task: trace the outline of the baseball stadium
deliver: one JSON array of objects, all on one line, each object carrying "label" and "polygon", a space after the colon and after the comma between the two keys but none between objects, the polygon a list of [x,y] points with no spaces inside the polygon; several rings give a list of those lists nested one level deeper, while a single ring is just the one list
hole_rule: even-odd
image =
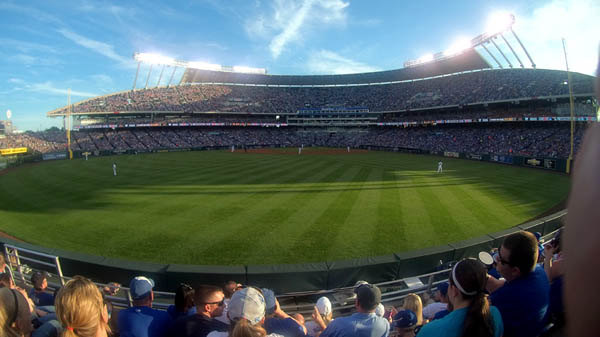
[{"label": "baseball stadium", "polygon": [[[15,278],[29,283],[31,269],[46,270],[57,285],[79,273],[101,284],[115,281],[126,285],[134,275],[152,276],[166,303],[179,282],[220,284],[231,279],[275,290],[288,310],[308,314],[305,300],[330,291],[337,310],[352,307],[340,299],[359,279],[378,284],[390,303],[404,298],[406,294],[436,287],[456,261],[499,247],[506,236],[522,230],[535,232],[548,241],[562,225],[570,185],[570,173],[587,125],[597,121],[597,103],[594,93],[595,77],[579,73],[538,68],[510,25],[500,31],[478,35],[465,49],[406,62],[402,69],[343,75],[271,75],[264,69],[199,64],[146,53],[134,54],[138,66],[132,89],[78,101],[48,112],[46,117],[64,120],[65,130],[5,134],[1,139],[0,206],[2,241]],[[140,69],[151,64],[170,80],[166,86],[152,85]],[[180,81],[172,82],[175,69],[185,69]],[[503,35],[513,34],[519,44],[510,45]],[[126,304],[133,299],[122,294],[114,298]],[[512,64],[504,53],[512,52],[519,63]]]}]

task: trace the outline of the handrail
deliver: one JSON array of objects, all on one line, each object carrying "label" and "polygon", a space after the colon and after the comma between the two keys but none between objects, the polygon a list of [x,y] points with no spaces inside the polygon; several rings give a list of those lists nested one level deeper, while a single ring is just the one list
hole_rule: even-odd
[{"label": "handrail", "polygon": [[[25,265],[20,260],[30,261],[40,265],[56,268],[59,284],[50,283],[51,288],[58,288],[73,277],[63,275],[58,256],[35,251],[12,244],[3,244],[7,256],[11,277],[14,282],[15,278],[14,270],[24,284],[30,283],[30,276],[25,277],[29,272],[24,269]],[[418,275],[412,277],[381,282],[374,284],[381,288],[397,288],[382,292],[382,303],[392,303],[403,299],[410,293],[420,294],[436,287],[445,280],[434,280],[435,276],[446,275],[451,269],[446,268],[441,270]],[[333,310],[337,311],[354,308],[354,304],[348,304],[348,300],[353,300],[352,291],[354,286],[311,291],[287,293],[278,295],[278,299],[305,297],[317,295],[325,296],[339,294],[339,298],[332,299]],[[113,305],[120,307],[130,307],[134,304],[128,287],[121,287],[119,292],[122,296],[107,295],[106,297],[112,301]],[[153,304],[154,308],[166,309],[171,303],[165,301],[174,297],[174,292],[156,291],[157,299]],[[303,314],[311,314],[314,303],[305,303],[289,305],[282,305],[282,309]],[[410,278],[422,280],[428,278],[428,281],[417,287],[409,287],[406,282]],[[23,253],[53,260],[54,264],[31,257],[21,255]],[[556,220],[568,212],[562,211],[545,220],[548,221]],[[545,239],[554,236],[556,230],[543,236],[542,241],[544,245],[551,242]],[[105,283],[93,282],[100,287],[104,287],[110,285]],[[340,297],[345,294],[350,296]]]}]

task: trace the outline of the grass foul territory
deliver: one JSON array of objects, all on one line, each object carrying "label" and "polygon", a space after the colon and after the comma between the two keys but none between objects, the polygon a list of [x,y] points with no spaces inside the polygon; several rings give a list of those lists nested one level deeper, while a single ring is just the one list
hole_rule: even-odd
[{"label": "grass foul territory", "polygon": [[[570,184],[569,177],[551,172],[466,160],[392,153],[305,148],[300,156],[297,149],[280,150],[183,152],[130,155],[46,162],[7,172],[0,176],[0,230],[32,244],[110,257],[166,263],[234,265],[314,262],[382,255],[449,243],[512,227],[538,215],[564,199]],[[436,173],[439,160],[444,161],[442,174]],[[113,175],[113,162],[117,167],[117,176]]]}]

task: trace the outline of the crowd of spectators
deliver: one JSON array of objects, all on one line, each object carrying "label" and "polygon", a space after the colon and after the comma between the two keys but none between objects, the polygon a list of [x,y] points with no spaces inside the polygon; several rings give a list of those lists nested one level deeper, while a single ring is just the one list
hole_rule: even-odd
[{"label": "crowd of spectators", "polygon": [[560,251],[560,233],[544,248],[540,258],[537,237],[528,232],[520,231],[505,236],[493,259],[493,265],[489,266],[476,259],[461,259],[452,265],[447,281],[438,284],[435,299],[413,293],[406,295],[399,307],[382,305],[382,292],[377,286],[364,281],[358,281],[353,288],[354,309],[349,312],[341,311],[334,317],[332,301],[326,296],[318,299],[309,318],[299,313],[290,315],[282,309],[274,292],[269,289],[242,285],[230,280],[222,287],[211,285],[199,285],[192,287],[182,283],[177,289],[174,304],[165,311],[153,308],[155,281],[145,276],[134,277],[129,284],[129,292],[133,305],[125,309],[116,310],[104,295],[116,295],[105,287],[101,289],[85,277],[76,276],[52,294],[47,290],[46,273],[38,271],[32,276],[33,288],[27,292],[11,283],[0,285],[0,322],[3,336],[67,337],[102,336],[115,335],[125,337],[225,337],[249,336],[298,337],[403,336],[407,337],[450,336],[518,337],[537,336],[549,329],[561,330],[564,326],[564,319],[558,319],[557,314],[564,315],[563,307],[552,309],[552,301],[562,297],[562,289],[553,293],[550,284],[562,275]]},{"label": "crowd of spectators", "polygon": [[[447,125],[410,127],[374,127],[347,132],[309,131],[300,128],[290,127],[251,128],[231,127],[216,128],[212,127],[165,127],[84,131],[71,132],[72,149],[83,151],[111,151],[124,152],[129,150],[140,151],[163,149],[181,149],[215,147],[247,147],[260,146],[289,147],[308,146],[354,148],[369,146],[374,147],[405,148],[441,152],[448,151],[484,155],[513,155],[552,158],[567,158],[570,150],[570,130],[566,123],[550,122],[451,124]],[[18,135],[12,135],[0,140],[0,145],[4,148],[25,146],[38,153],[46,153],[66,150],[66,137],[64,133],[54,132],[34,132]],[[578,124],[575,131],[574,144],[575,151],[579,148],[584,130],[584,124]]]},{"label": "crowd of spectators", "polygon": [[40,153],[46,153],[60,151],[66,151],[67,147],[67,140],[64,132],[56,131],[46,131],[42,132],[28,132],[21,134],[15,134],[7,135],[3,138],[0,138],[0,148],[11,148],[26,147]]},{"label": "crowd of spectators", "polygon": [[[567,75],[564,71],[529,69],[498,69],[494,70],[457,74],[449,76],[398,83],[370,85],[327,87],[277,87],[234,85],[185,85],[167,88],[155,88],[124,92],[92,99],[73,105],[73,112],[167,111],[198,112],[212,111],[250,113],[294,113],[304,107],[345,106],[363,106],[374,112],[407,110],[453,105],[463,106],[472,103],[526,99],[549,96],[568,95]],[[574,73],[572,81],[574,94],[593,94],[593,77]]]}]

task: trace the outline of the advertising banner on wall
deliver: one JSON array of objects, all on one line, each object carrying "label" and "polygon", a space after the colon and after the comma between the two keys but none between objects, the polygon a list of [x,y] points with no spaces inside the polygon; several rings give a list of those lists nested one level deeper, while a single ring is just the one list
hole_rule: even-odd
[{"label": "advertising banner on wall", "polygon": [[533,158],[524,158],[524,164],[525,166],[538,167],[542,167],[543,163],[543,159]]},{"label": "advertising banner on wall", "polygon": [[491,161],[503,163],[508,164],[513,164],[513,160],[512,156],[506,156],[492,155],[491,157]]},{"label": "advertising banner on wall", "polygon": [[61,152],[59,153],[51,153],[43,154],[42,157],[43,160],[55,160],[66,159],[67,157],[67,153]]},{"label": "advertising banner on wall", "polygon": [[477,154],[466,154],[466,156],[468,159],[477,160],[483,160],[483,157],[481,155]]},{"label": "advertising banner on wall", "polygon": [[552,159],[544,159],[543,163],[544,167],[544,168],[549,169],[556,169],[556,160]]},{"label": "advertising banner on wall", "polygon": [[446,157],[448,157],[459,158],[460,154],[458,152],[446,151],[444,153],[445,158]]},{"label": "advertising banner on wall", "polygon": [[27,153],[27,147],[20,147],[18,148],[10,148],[0,149],[0,153],[2,156],[18,154],[25,153]]}]

